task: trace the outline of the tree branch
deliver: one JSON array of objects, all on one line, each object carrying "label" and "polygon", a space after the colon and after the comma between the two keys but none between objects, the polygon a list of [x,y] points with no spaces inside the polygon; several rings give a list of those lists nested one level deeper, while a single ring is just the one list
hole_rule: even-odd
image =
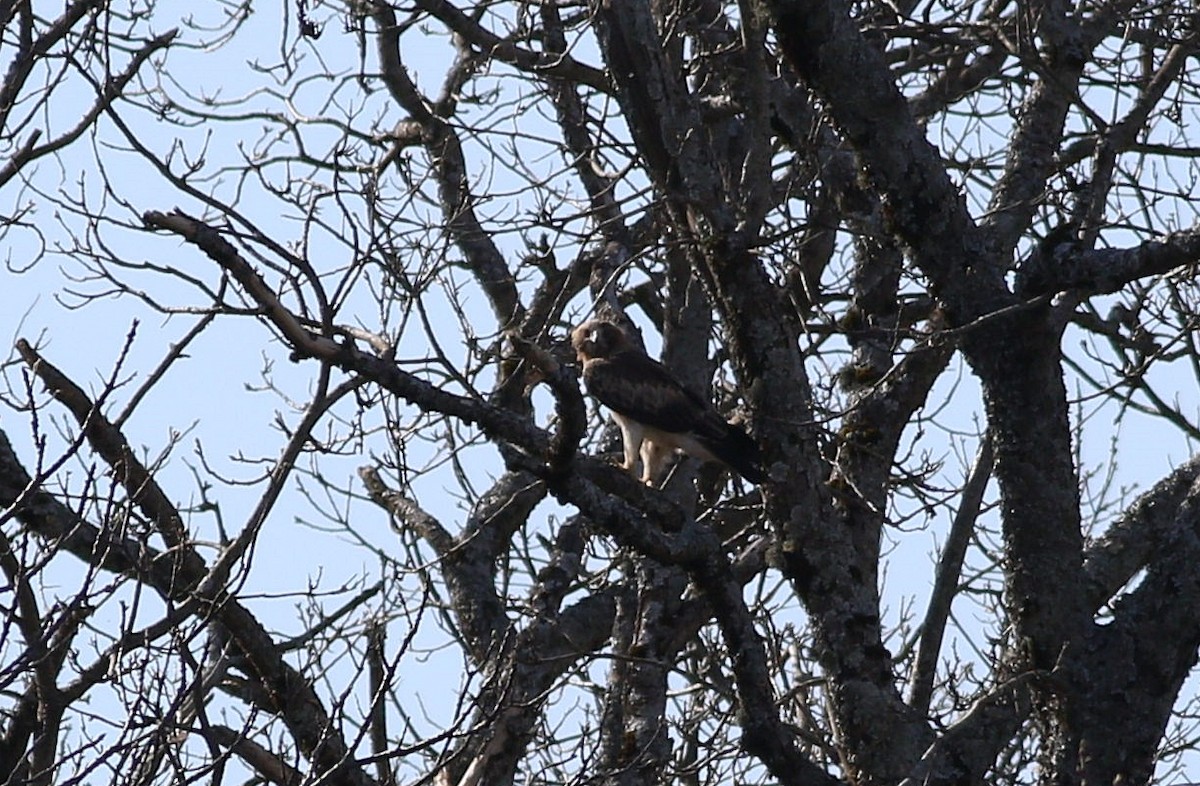
[{"label": "tree branch", "polygon": [[[966,210],[965,202],[947,175],[942,160],[917,123],[877,48],[866,40],[840,0],[766,0],[782,50],[801,78],[828,104],[831,116],[865,165],[882,198],[888,226],[912,252],[917,265],[932,279],[934,291],[952,304],[955,325],[993,309],[986,302],[995,296],[996,288],[981,286],[974,276],[960,274],[980,265],[989,256]],[[999,283],[999,271],[988,273],[989,283]]]},{"label": "tree branch", "polygon": [[1073,732],[1080,737],[1080,780],[1087,783],[1115,783],[1125,777],[1132,783],[1145,783],[1152,774],[1163,734],[1183,683],[1192,672],[1200,645],[1200,576],[1193,567],[1200,561],[1200,480],[1193,480],[1174,511],[1172,526],[1157,539],[1156,550],[1139,585],[1112,605],[1113,623],[1097,627],[1087,644],[1069,653],[1071,672],[1083,697],[1075,711]]},{"label": "tree branch", "polygon": [[517,446],[533,455],[546,456],[549,448],[549,436],[526,419],[477,399],[451,394],[403,370],[388,360],[363,353],[350,344],[338,344],[333,338],[311,334],[282,304],[262,279],[226,240],[215,229],[178,211],[168,214],[150,210],[142,216],[147,225],[176,233],[198,246],[215,262],[232,275],[255,301],[265,308],[267,320],[278,329],[298,357],[312,357],[351,372],[358,373],[403,399],[427,411],[441,412],[468,424],[477,424],[492,438]]},{"label": "tree branch", "polygon": [[928,715],[943,636],[953,600],[957,597],[962,566],[991,474],[993,455],[990,439],[985,435],[979,446],[976,458],[961,492],[959,506],[952,523],[938,562],[936,576],[926,613],[920,629],[920,641],[909,681],[909,705],[921,715]]},{"label": "tree branch", "polygon": [[1200,226],[1168,234],[1160,240],[1150,240],[1132,248],[1083,251],[1071,241],[1030,255],[1017,270],[1016,292],[1024,298],[1064,291],[1078,292],[1085,295],[1110,294],[1132,282],[1149,276],[1165,274],[1184,266],[1200,262]]},{"label": "tree branch", "polygon": [[[33,132],[27,141],[0,170],[0,187],[10,180],[28,162],[55,152],[69,145],[95,124],[97,118],[111,106],[114,101],[123,96],[128,85],[135,78],[142,66],[154,53],[166,48],[173,42],[179,32],[175,28],[146,42],[143,47],[136,51],[130,62],[123,71],[111,77],[102,85],[95,85],[98,95],[92,107],[82,115],[74,127],[44,144],[36,145],[40,135],[40,129]],[[7,108],[3,95],[0,95],[0,107]],[[79,2],[78,6],[92,5],[92,2]],[[0,125],[2,125],[2,115],[8,112],[0,112]]]},{"label": "tree branch", "polygon": [[[197,574],[203,570],[203,560],[191,549],[185,526],[176,508],[142,464],[137,459],[122,433],[103,416],[88,396],[72,381],[58,369],[47,361],[24,339],[19,339],[16,346],[24,361],[43,382],[52,395],[70,411],[82,428],[89,444],[113,470],[117,480],[126,490],[130,498],[156,526],[156,530],[164,538],[174,559],[180,561],[180,573]],[[182,598],[190,588],[181,585],[169,597]]]},{"label": "tree branch", "polygon": [[1177,514],[1200,475],[1200,455],[1182,465],[1137,498],[1104,534],[1090,543],[1085,553],[1084,574],[1088,605],[1094,612],[1103,605],[1140,570],[1152,561],[1159,559],[1172,529],[1177,526]]},{"label": "tree branch", "polygon": [[[249,663],[252,677],[260,681],[271,701],[271,709],[281,715],[302,749],[322,773],[340,773],[339,782],[364,786],[371,782],[362,771],[347,763],[345,741],[330,732],[328,715],[311,685],[284,661],[275,642],[250,612],[227,596],[224,585],[204,589],[214,576],[192,547],[177,510],[133,453],[123,435],[107,421],[78,386],[45,360],[23,339],[17,346],[24,359],[76,418],[94,450],[113,468],[117,481],[123,484],[131,499],[158,525],[159,531],[172,549],[163,557],[172,563],[166,571],[151,571],[152,586],[166,597],[182,600],[201,600],[196,610],[214,614],[224,623]],[[9,470],[18,478],[25,473],[12,455]],[[141,544],[127,546],[137,555]],[[17,517],[24,522],[27,517],[18,509]],[[3,474],[10,485],[14,476]],[[11,454],[7,439],[2,446]],[[133,566],[146,564],[139,558]],[[9,458],[0,451],[0,459]]]},{"label": "tree branch", "polygon": [[514,278],[501,253],[478,219],[468,181],[466,161],[457,135],[446,119],[435,114],[410,78],[401,57],[400,31],[394,12],[387,2],[368,0],[369,9],[379,28],[377,49],[383,80],[395,100],[421,124],[422,142],[435,166],[442,212],[449,233],[465,257],[468,266],[488,298],[499,325],[503,328],[518,324],[523,312]]},{"label": "tree branch", "polygon": [[612,88],[605,72],[579,62],[564,52],[538,52],[520,47],[507,37],[501,38],[485,28],[447,0],[417,0],[416,6],[429,13],[487,56],[543,79],[552,78],[589,87],[600,93],[610,93]]}]

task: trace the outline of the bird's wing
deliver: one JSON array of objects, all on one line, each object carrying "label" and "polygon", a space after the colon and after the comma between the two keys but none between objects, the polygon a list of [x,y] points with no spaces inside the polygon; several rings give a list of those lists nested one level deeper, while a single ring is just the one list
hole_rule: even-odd
[{"label": "bird's wing", "polygon": [[689,432],[698,429],[707,431],[715,425],[705,416],[711,411],[705,402],[682,386],[663,365],[643,354],[631,352],[623,352],[608,358],[593,358],[585,364],[584,380],[589,392],[613,411],[644,424],[671,433]]},{"label": "bird's wing", "polygon": [[757,444],[739,427],[726,422],[709,403],[687,389],[661,364],[641,353],[623,352],[608,358],[592,358],[584,364],[584,380],[590,393],[615,413],[643,425],[671,435],[686,435],[686,441],[668,441],[692,454],[699,447],[698,458],[715,458],[732,467],[750,482],[759,483],[764,477]]}]

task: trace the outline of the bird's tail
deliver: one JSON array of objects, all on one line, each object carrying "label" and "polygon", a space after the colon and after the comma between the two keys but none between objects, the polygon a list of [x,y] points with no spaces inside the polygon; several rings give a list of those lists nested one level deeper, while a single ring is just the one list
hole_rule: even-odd
[{"label": "bird's tail", "polygon": [[705,441],[705,446],[713,455],[736,471],[750,483],[760,484],[766,477],[762,462],[762,457],[756,442],[736,425],[728,424],[725,434],[718,440]]}]

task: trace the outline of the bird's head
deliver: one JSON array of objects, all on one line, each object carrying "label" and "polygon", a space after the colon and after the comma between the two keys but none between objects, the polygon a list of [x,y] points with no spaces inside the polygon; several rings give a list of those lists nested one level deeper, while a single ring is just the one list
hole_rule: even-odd
[{"label": "bird's head", "polygon": [[595,358],[607,358],[618,352],[626,350],[632,346],[631,342],[624,330],[615,323],[602,320],[591,320],[575,328],[571,335],[571,343],[580,362]]}]

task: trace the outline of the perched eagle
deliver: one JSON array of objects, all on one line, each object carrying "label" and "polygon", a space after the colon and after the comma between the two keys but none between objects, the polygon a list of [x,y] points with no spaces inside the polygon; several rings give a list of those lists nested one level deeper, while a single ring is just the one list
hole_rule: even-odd
[{"label": "perched eagle", "polygon": [[646,483],[654,482],[672,453],[677,449],[702,460],[721,462],[731,467],[748,481],[759,484],[765,477],[756,443],[738,426],[727,422],[710,404],[686,388],[660,363],[647,356],[616,323],[592,319],[578,327],[571,334],[572,345],[583,368],[583,378],[588,392],[609,408],[622,432],[624,452],[623,468],[634,473],[639,453],[643,464],[641,479]]}]

